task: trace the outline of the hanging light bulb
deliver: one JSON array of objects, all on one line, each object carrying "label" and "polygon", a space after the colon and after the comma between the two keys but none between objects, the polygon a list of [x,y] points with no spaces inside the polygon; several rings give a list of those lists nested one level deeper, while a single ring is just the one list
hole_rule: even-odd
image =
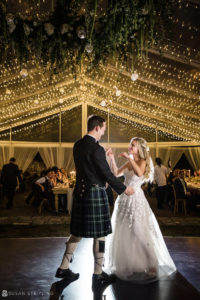
[{"label": "hanging light bulb", "polygon": [[93,51],[93,47],[89,42],[87,45],[86,43],[85,50],[89,53],[91,53]]},{"label": "hanging light bulb", "polygon": [[39,104],[39,103],[38,99],[35,99],[34,102],[35,104]]},{"label": "hanging light bulb", "polygon": [[77,29],[77,34],[80,39],[85,39],[86,38],[86,34],[85,29],[83,26],[79,26]]},{"label": "hanging light bulb", "polygon": [[6,89],[5,95],[6,93],[6,95],[10,95],[11,93],[11,92],[7,87]]},{"label": "hanging light bulb", "polygon": [[102,101],[101,101],[100,105],[103,107],[107,106],[106,105],[106,101],[104,100]]},{"label": "hanging light bulb", "polygon": [[137,80],[139,76],[137,72],[135,72],[131,74],[131,79],[132,81],[136,81]]},{"label": "hanging light bulb", "polygon": [[21,69],[20,74],[22,77],[27,77],[28,76],[28,72],[27,69]]},{"label": "hanging light bulb", "polygon": [[59,103],[61,104],[65,101],[63,99],[59,99]]},{"label": "hanging light bulb", "polygon": [[64,88],[63,87],[59,89],[60,93],[63,94],[64,92]]},{"label": "hanging light bulb", "polygon": [[116,95],[118,98],[121,94],[121,91],[117,89],[116,90]]}]

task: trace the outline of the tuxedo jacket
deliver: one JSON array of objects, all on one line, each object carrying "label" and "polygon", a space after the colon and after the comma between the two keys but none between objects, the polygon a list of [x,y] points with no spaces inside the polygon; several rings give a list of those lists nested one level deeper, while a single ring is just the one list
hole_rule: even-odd
[{"label": "tuxedo jacket", "polygon": [[[186,196],[183,185],[180,179],[178,177],[174,182],[174,186],[176,193],[176,197],[179,198],[186,198]],[[184,181],[186,189],[187,191],[187,185],[185,181]]]},{"label": "tuxedo jacket", "polygon": [[21,178],[19,169],[17,165],[12,163],[8,163],[3,166],[1,174],[1,183],[5,186],[17,186],[17,177],[19,178],[19,182],[21,182]]},{"label": "tuxedo jacket", "polygon": [[74,193],[75,197],[83,197],[87,193],[91,186],[96,185],[101,187],[105,187],[106,182],[119,194],[123,193],[127,187],[115,177],[111,171],[106,159],[106,155],[104,149],[92,136],[86,135],[84,137],[76,142],[73,149],[73,153],[76,171],[76,183]]}]

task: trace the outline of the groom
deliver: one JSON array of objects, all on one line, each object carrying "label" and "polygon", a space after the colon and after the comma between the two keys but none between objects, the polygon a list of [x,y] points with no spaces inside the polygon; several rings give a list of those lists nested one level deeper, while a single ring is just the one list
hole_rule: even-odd
[{"label": "groom", "polygon": [[105,188],[106,182],[119,194],[125,193],[126,195],[130,195],[134,192],[131,187],[127,187],[114,176],[111,171],[106,160],[105,150],[98,142],[104,134],[106,127],[106,123],[104,119],[99,116],[91,116],[88,120],[88,134],[86,135],[75,143],[73,150],[74,159],[76,171],[76,185],[74,190],[70,229],[71,234],[69,239],[66,243],[66,250],[63,257],[62,262],[56,273],[56,277],[61,278],[66,278],[73,281],[79,278],[79,273],[73,273],[69,268],[73,253],[82,237],[89,238],[93,238],[94,272],[92,280],[92,290],[94,291],[99,288],[103,284],[111,284],[113,277],[106,274],[102,269],[105,246],[105,237],[112,232],[110,218],[108,200]]}]

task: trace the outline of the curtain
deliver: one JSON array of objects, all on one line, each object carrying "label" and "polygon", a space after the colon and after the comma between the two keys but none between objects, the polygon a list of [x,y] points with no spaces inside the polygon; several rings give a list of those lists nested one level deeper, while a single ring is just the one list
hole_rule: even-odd
[{"label": "curtain", "polygon": [[7,146],[0,146],[0,168],[2,168],[4,164],[7,164],[8,163],[10,158],[14,156],[14,151],[13,147]]},{"label": "curtain", "polygon": [[190,148],[186,148],[185,153],[186,156],[190,164],[193,168],[195,170],[199,170],[200,168],[200,147],[188,147]]},{"label": "curtain", "polygon": [[39,149],[35,148],[14,147],[14,157],[16,158],[16,162],[20,170],[21,169],[24,173],[29,166],[33,160]]},{"label": "curtain", "polygon": [[52,166],[56,166],[59,168],[64,168],[68,171],[70,171],[74,169],[73,154],[73,150],[72,148],[56,147],[49,147],[45,148],[39,148],[39,152],[47,168],[54,167]]}]

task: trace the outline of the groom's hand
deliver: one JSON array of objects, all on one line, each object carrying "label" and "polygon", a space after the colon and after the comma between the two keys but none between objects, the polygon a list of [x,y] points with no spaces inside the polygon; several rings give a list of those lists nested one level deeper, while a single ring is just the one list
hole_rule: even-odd
[{"label": "groom's hand", "polygon": [[128,186],[125,191],[124,193],[128,196],[132,195],[134,193],[134,189],[130,186]]}]

